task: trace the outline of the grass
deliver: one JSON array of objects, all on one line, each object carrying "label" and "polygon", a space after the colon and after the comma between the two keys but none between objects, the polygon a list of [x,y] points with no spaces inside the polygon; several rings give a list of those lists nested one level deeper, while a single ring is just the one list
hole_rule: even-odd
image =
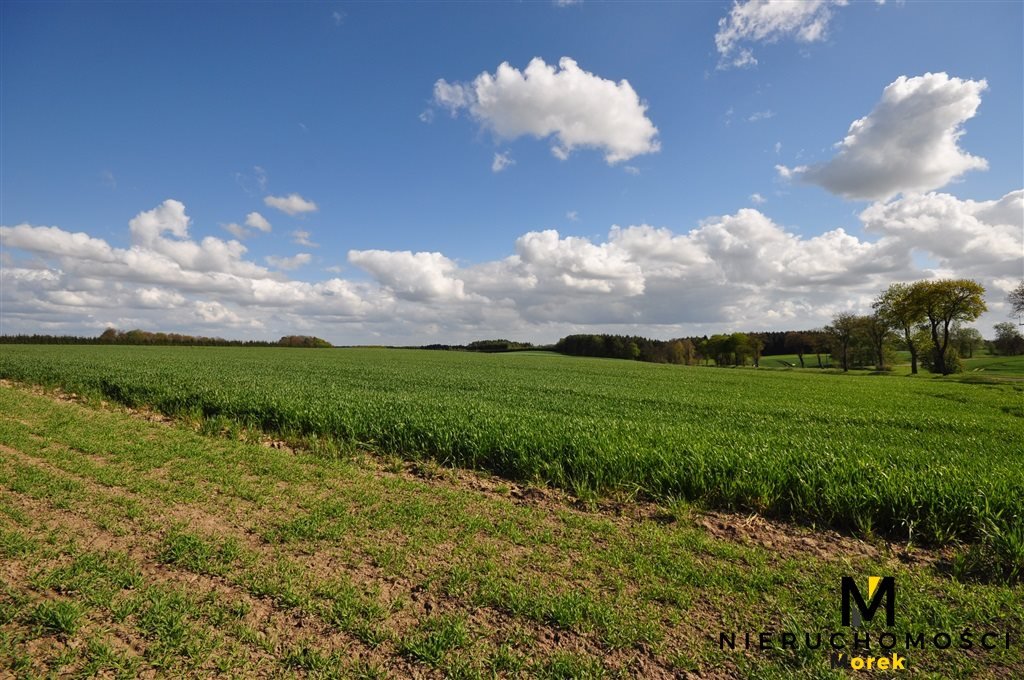
[{"label": "grass", "polygon": [[[999,356],[993,355],[979,349],[972,358],[962,357],[965,374],[986,374],[998,377],[1024,377],[1024,355],[1016,356]],[[800,369],[799,356],[794,354],[765,356],[760,359],[760,368],[783,369]],[[888,369],[895,375],[910,375],[910,352],[900,351],[897,355],[895,365]],[[817,355],[810,353],[804,355],[805,370],[819,371]],[[823,367],[833,369],[837,367],[827,354],[823,354],[821,358]],[[936,378],[921,368],[918,377],[922,379]],[[871,371],[870,367],[865,371]]]},{"label": "grass", "polygon": [[29,614],[28,621],[46,633],[72,635],[78,631],[81,626],[83,615],[83,609],[78,603],[71,601],[43,601]]},{"label": "grass", "polygon": [[[952,556],[766,525],[742,539],[750,520],[719,518],[737,532],[730,540],[708,532],[704,514],[681,501],[668,506],[617,505],[617,511],[588,510],[544,489],[452,471],[439,476],[412,464],[401,467],[356,453],[331,459],[146,421],[114,409],[58,401],[23,389],[0,385],[0,536],[5,537],[4,586],[0,588],[0,675],[232,676],[403,677],[631,677],[698,671],[709,677],[843,677],[828,670],[825,653],[720,651],[714,640],[717,630],[831,630],[838,625],[837,585],[842,575],[893,574],[900,587],[898,634],[930,629],[1024,630],[1020,587],[951,580]],[[1010,648],[962,655],[931,649],[913,651],[913,668],[926,678],[1024,674],[1024,655],[1017,644]]]},{"label": "grass", "polygon": [[[760,368],[800,368],[799,356],[795,354],[789,354],[787,355],[780,355],[762,356],[759,361]],[[804,354],[804,365],[805,369],[809,369],[820,370],[818,364],[818,355],[811,353]],[[833,368],[830,356],[825,352],[821,357],[822,368]]]},{"label": "grass", "polygon": [[158,558],[161,562],[179,566],[187,570],[198,573],[220,575],[225,573],[233,562],[240,557],[240,547],[236,540],[228,539],[218,544],[212,544],[201,537],[176,528],[164,538]]},{"label": "grass", "polygon": [[[274,349],[10,346],[0,357],[0,375],[159,411],[191,421],[204,433],[254,439],[270,434],[330,457],[363,450],[415,460],[426,475],[442,475],[452,466],[490,471],[511,479],[561,487],[586,500],[610,495],[670,501],[680,499],[706,507],[744,511],[932,545],[990,541],[1001,563],[1024,564],[1015,542],[991,540],[1023,520],[1024,472],[1019,445],[1024,384],[968,384],[952,380],[823,374],[816,371],[736,371],[524,354],[499,355],[371,349],[307,352]],[[278,530],[302,538],[343,531],[344,517],[305,516]]]},{"label": "grass", "polygon": [[471,640],[464,619],[458,616],[444,616],[430,617],[422,621],[399,645],[400,653],[431,666],[439,666],[449,651],[466,646]]},{"label": "grass", "polygon": [[966,373],[976,373],[995,374],[1001,376],[1024,376],[1024,355],[1011,357],[1001,356],[978,356],[974,358],[963,360]]}]

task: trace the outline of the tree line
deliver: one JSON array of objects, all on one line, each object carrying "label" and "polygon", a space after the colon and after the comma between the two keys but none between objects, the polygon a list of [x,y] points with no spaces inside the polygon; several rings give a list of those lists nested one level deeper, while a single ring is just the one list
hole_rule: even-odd
[{"label": "tree line", "polygon": [[[963,370],[962,358],[971,358],[978,349],[986,346],[993,354],[1012,355],[1024,354],[1024,338],[1014,323],[1004,322],[994,324],[995,338],[987,342],[978,330],[967,325],[988,309],[984,299],[985,287],[971,279],[942,279],[892,284],[873,301],[871,314],[863,316],[841,311],[824,330],[824,341],[833,357],[844,371],[871,366],[880,371],[892,368],[897,348],[910,353],[911,373],[917,374],[920,366],[931,372],[945,375]],[[1011,315],[1024,320],[1024,280],[1007,297],[1011,305]],[[794,344],[809,346],[814,342],[802,343],[794,338]]]},{"label": "tree line", "polygon": [[176,333],[153,332],[137,329],[122,331],[109,327],[97,337],[35,334],[11,335],[0,336],[0,343],[13,344],[116,345],[177,346],[205,346],[288,347],[331,348],[332,344],[316,336],[299,335],[284,336],[277,341],[239,340],[229,340],[217,337],[196,336]]},{"label": "tree line", "polygon": [[[491,353],[519,351],[537,349],[548,349],[544,347],[539,347],[527,342],[513,341],[505,339],[490,339],[486,340],[476,340],[464,345],[438,344],[438,343],[414,347],[418,349],[449,351],[469,351]],[[387,346],[393,349],[405,349],[406,347]]]},{"label": "tree line", "polygon": [[[910,353],[912,373],[919,373],[919,366],[941,375],[962,370],[961,358],[969,358],[984,345],[997,354],[1014,355],[1024,353],[1024,338],[1012,322],[995,324],[996,338],[987,343],[978,330],[964,325],[977,319],[986,309],[983,285],[968,279],[945,279],[892,284],[874,300],[872,313],[864,316],[841,311],[825,328],[805,331],[717,334],[710,336],[657,340],[636,336],[601,334],[577,334],[562,338],[552,347],[556,351],[568,355],[616,358],[662,363],[685,364],[714,363],[719,366],[759,365],[762,356],[795,354],[801,368],[807,367],[806,357],[813,356],[819,369],[837,365],[843,370],[872,367],[880,371],[890,370],[895,362],[897,349]],[[1024,320],[1024,285],[1024,281],[1009,295],[1013,315]]]},{"label": "tree line", "polygon": [[[978,282],[968,279],[942,279],[892,284],[874,300],[872,313],[863,317],[843,312],[837,315],[825,330],[831,336],[837,357],[844,371],[861,364],[873,364],[877,370],[886,370],[891,366],[895,348],[900,347],[908,351],[911,359],[911,372],[917,374],[921,365],[928,371],[945,375],[963,370],[961,358],[973,356],[973,352],[986,343],[978,331],[965,325],[977,319],[987,308],[984,298],[985,288]],[[1024,352],[1024,340],[1012,323],[1005,322],[995,325],[997,336],[990,346],[995,353],[1014,354]],[[1014,295],[1022,296],[1023,282],[1009,298],[1015,316],[1021,313],[1014,302]]]},{"label": "tree line", "polygon": [[[692,365],[714,362],[718,366],[742,366],[749,362],[758,367],[762,356],[800,351],[802,363],[803,345],[807,344],[809,352],[814,348],[823,348],[826,337],[824,331],[774,332],[764,333],[736,333],[686,337],[662,341],[638,336],[602,334],[579,334],[561,338],[551,349],[567,355],[628,359],[648,362]],[[794,345],[794,338],[799,338],[800,342]]]},{"label": "tree line", "polygon": [[564,337],[553,346],[554,351],[568,355],[627,359],[659,363],[694,364],[697,354],[695,346],[690,339],[684,338],[662,341],[636,336],[600,334],[577,334]]}]

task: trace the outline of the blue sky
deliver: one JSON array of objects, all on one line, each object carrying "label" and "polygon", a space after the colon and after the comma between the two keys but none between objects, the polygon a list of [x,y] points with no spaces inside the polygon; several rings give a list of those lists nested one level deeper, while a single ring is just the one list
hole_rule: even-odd
[{"label": "blue sky", "polygon": [[[813,327],[845,308],[861,311],[888,281],[948,275],[979,277],[992,292],[982,331],[1006,317],[1001,298],[1024,273],[1021,231],[1024,143],[1023,3],[791,3],[789,7],[750,3],[173,3],[3,3],[2,8],[2,117],[3,331],[92,332],[108,324],[255,338],[309,330],[338,342],[453,342],[496,334],[545,341],[578,329],[663,336],[737,329]],[[490,108],[473,80],[505,63],[518,71]],[[850,124],[876,111],[867,134],[839,158]],[[294,194],[317,209],[289,215],[266,201]],[[549,87],[523,73],[537,57],[555,74]],[[885,105],[883,92],[902,77],[908,84],[900,104]],[[559,126],[584,139],[558,159]],[[456,107],[437,92],[439,80],[470,98]],[[128,223],[147,212],[155,222],[152,231]],[[254,211],[271,227],[244,226]],[[627,158],[607,160],[613,149],[628,148]],[[571,75],[558,61],[565,56],[578,65]]]}]

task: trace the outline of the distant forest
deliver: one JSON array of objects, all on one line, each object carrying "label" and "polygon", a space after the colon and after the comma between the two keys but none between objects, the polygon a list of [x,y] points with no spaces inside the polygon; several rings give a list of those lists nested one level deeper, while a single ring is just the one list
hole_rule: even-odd
[{"label": "distant forest", "polygon": [[506,339],[495,339],[493,340],[477,340],[465,345],[434,344],[417,347],[421,349],[455,351],[500,352],[521,351],[535,349],[550,349],[550,347],[544,346],[536,346],[528,342],[511,341]]},{"label": "distant forest", "polygon": [[97,337],[35,334],[29,335],[0,335],[0,344],[44,344],[89,345],[102,344],[117,345],[174,346],[207,346],[290,347],[327,348],[333,347],[330,343],[318,337],[302,335],[284,336],[277,341],[229,340],[217,337],[196,336],[173,333],[154,332],[139,330],[120,331],[113,328],[109,328]]},{"label": "distant forest", "polygon": [[[845,371],[855,368],[871,368],[877,371],[891,370],[898,350],[910,352],[911,373],[917,373],[919,365],[930,372],[946,374],[964,371],[962,359],[973,357],[975,351],[985,347],[992,353],[1007,356],[1024,354],[1024,337],[1012,322],[995,323],[996,338],[986,341],[978,330],[967,325],[986,311],[983,285],[968,279],[944,279],[892,284],[875,299],[872,314],[862,315],[840,312],[824,328],[805,331],[737,333],[659,341],[636,336],[602,335],[571,335],[559,340],[552,349],[568,355],[618,358],[661,363],[685,364],[714,363],[718,366],[758,365],[762,356],[795,355],[801,369],[810,364],[824,369],[823,356]],[[1008,298],[1012,308],[1011,315],[1024,319],[1024,285],[1023,281]]]},{"label": "distant forest", "polygon": [[[554,351],[568,355],[627,359],[650,362],[693,365],[713,361],[718,365],[745,365],[748,361],[757,366],[761,356],[794,353],[786,344],[787,336],[794,334],[785,332],[767,332],[763,333],[736,333],[725,335],[680,338],[664,341],[635,336],[611,335],[604,334],[596,335],[583,334],[564,337],[553,346]],[[823,333],[816,331],[807,331],[799,334],[801,338],[811,338]]]}]

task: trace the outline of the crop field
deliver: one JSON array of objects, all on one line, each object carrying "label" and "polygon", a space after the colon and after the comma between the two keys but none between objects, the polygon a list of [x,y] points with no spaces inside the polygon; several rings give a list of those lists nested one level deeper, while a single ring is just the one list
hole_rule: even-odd
[{"label": "crop field", "polygon": [[556,486],[584,499],[602,497],[686,500],[706,507],[744,511],[934,546],[957,542],[982,543],[990,553],[978,564],[997,562],[1016,576],[1024,564],[1024,452],[1024,383],[965,384],[957,381],[862,375],[825,375],[780,371],[743,371],[537,355],[503,355],[371,349],[319,350],[271,349],[9,346],[0,355],[0,377],[49,386],[204,422],[206,429],[270,433],[329,455],[354,449],[435,461],[445,466],[484,470],[512,479]]},{"label": "crop field", "polygon": [[0,377],[62,388],[159,411],[308,440],[327,450],[354,447],[411,458],[430,457],[445,465],[487,470],[514,479],[552,484],[582,497],[612,493],[697,501],[709,506],[741,509],[936,544],[979,537],[990,523],[1019,518],[1024,490],[1021,437],[1024,432],[1024,384],[967,384],[951,381],[690,368],[534,355],[495,355],[391,350],[283,351],[274,348],[6,347],[0,358]]},{"label": "crop field", "polygon": [[[1011,631],[1015,645],[986,651],[926,648],[903,652],[912,678],[1022,677],[1024,661],[1018,639],[1024,625],[1020,586],[951,580],[945,553],[777,523],[757,517],[700,511],[685,503],[658,505],[636,502],[589,507],[550,489],[444,467],[430,460],[408,461],[351,449],[329,456],[209,429],[211,420],[180,421],[6,382],[0,383],[0,677],[191,677],[650,678],[844,678],[848,672],[830,670],[824,649],[720,649],[717,632],[836,630],[839,577],[851,574],[893,574],[899,585],[897,634],[927,635],[940,631]],[[140,370],[122,359],[181,362],[182,353],[113,350],[123,369]],[[362,370],[380,369],[380,353],[307,355],[306,362],[360,360]],[[545,357],[544,361],[615,372],[615,366]],[[475,365],[488,358],[436,356],[441,365]],[[398,355],[399,365],[434,360],[435,355]],[[245,362],[245,354],[209,353]],[[864,627],[877,632],[882,616]]]}]

